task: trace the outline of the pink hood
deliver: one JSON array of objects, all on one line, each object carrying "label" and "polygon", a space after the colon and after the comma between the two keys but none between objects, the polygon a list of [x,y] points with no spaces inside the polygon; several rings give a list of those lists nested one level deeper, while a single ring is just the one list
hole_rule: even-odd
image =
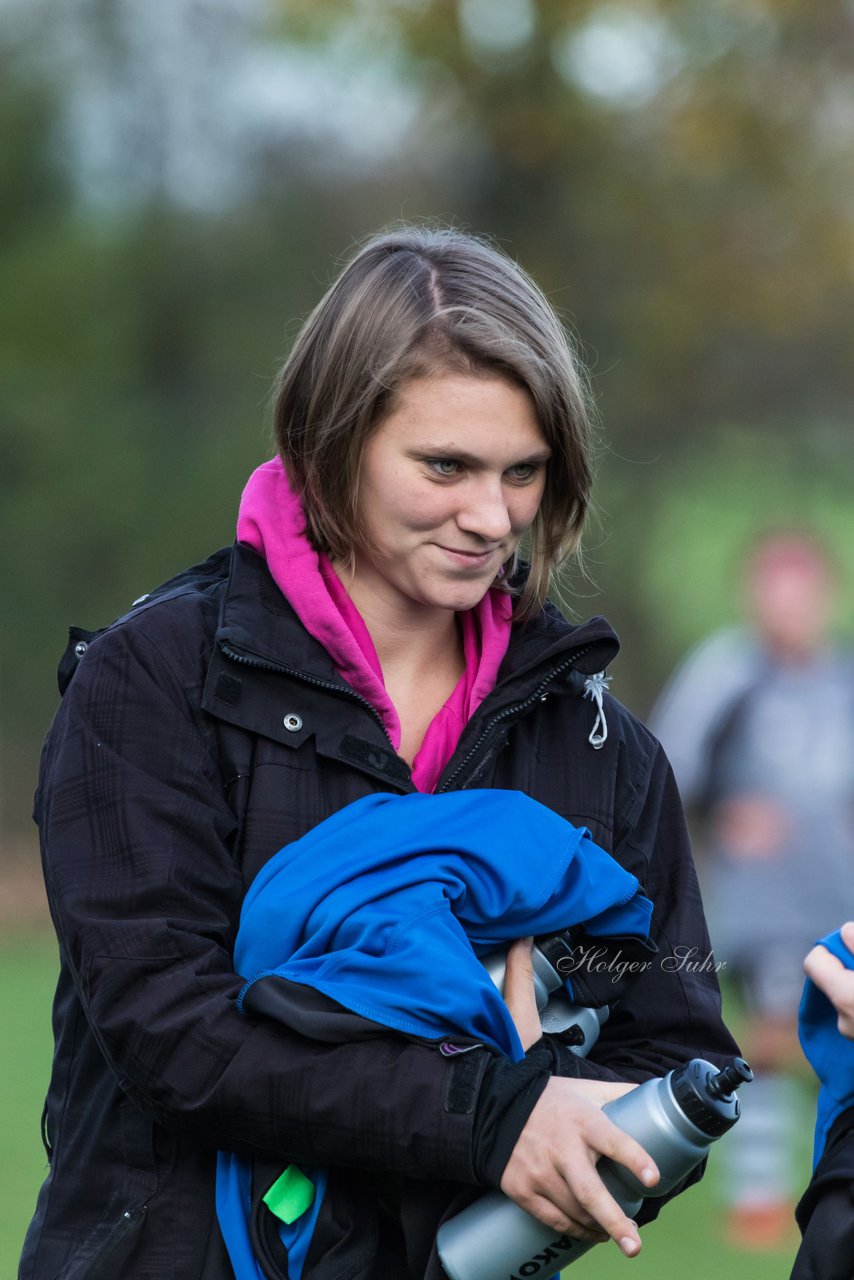
[{"label": "pink hood", "polygon": [[[238,515],[237,538],[264,557],[274,579],[308,632],[327,649],[341,678],[375,707],[396,750],[401,740],[400,720],[384,686],[381,666],[368,629],[326,556],[314,550],[307,537],[305,519],[300,500],[291,488],[282,462],[278,457],[254,470],[244,490]],[[419,791],[431,792],[455,748],[466,723],[494,685],[509,641],[512,603],[507,594],[490,589],[475,609],[461,614],[466,669],[453,692],[431,722],[412,765],[412,780]]]}]

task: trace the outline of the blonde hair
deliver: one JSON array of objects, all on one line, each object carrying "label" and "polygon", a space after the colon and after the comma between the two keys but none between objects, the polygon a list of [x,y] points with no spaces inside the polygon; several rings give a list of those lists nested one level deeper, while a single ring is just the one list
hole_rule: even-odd
[{"label": "blonde hair", "polygon": [[[359,465],[366,441],[394,406],[396,393],[412,378],[445,371],[506,377],[530,393],[538,423],[551,449],[542,502],[527,537],[531,568],[515,609],[517,618],[529,617],[543,605],[554,570],[578,551],[592,483],[592,432],[584,374],[558,317],[538,286],[520,267],[492,245],[455,229],[406,226],[373,236],[360,247],[303,325],[276,383],[274,417],[277,445],[292,482],[303,502],[310,538],[335,559],[348,560],[355,549],[369,544],[358,510]],[[516,563],[509,563],[501,581],[511,577]]]}]

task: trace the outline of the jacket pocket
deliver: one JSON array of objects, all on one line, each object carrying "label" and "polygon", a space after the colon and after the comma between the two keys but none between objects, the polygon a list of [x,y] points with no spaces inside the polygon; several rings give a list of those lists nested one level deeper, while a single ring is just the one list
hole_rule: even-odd
[{"label": "jacket pocket", "polygon": [[149,1204],[157,1194],[159,1181],[154,1134],[154,1121],[146,1114],[125,1101],[120,1107],[120,1134],[125,1167],[104,1210],[104,1216],[85,1241],[76,1257],[60,1272],[58,1280],[120,1280],[124,1275],[142,1239]]},{"label": "jacket pocket", "polygon": [[138,1244],[146,1218],[147,1204],[143,1204],[123,1210],[111,1227],[107,1225],[105,1234],[92,1253],[87,1252],[86,1257],[76,1259],[69,1269],[62,1271],[58,1280],[117,1280]]},{"label": "jacket pocket", "polygon": [[250,1211],[250,1238],[260,1270],[266,1280],[288,1280],[288,1252],[279,1234],[279,1220],[267,1206],[263,1198],[282,1173],[282,1161],[274,1163],[256,1157],[252,1171],[252,1199]]}]

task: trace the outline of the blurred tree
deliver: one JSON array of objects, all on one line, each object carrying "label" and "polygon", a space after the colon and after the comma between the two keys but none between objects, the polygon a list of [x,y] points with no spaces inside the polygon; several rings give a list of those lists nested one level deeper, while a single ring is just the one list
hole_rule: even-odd
[{"label": "blurred tree", "polygon": [[[355,6],[336,0],[282,6],[283,25],[292,37],[318,42],[344,23],[361,33],[365,55],[395,57],[427,105],[415,156],[429,155],[441,134],[445,200],[465,223],[496,236],[533,272],[581,333],[591,364],[608,447],[599,484],[609,532],[590,557],[607,592],[607,609],[632,636],[633,665],[620,673],[624,696],[647,705],[679,642],[695,639],[709,612],[679,609],[677,586],[669,595],[674,639],[661,645],[661,617],[652,610],[651,581],[671,573],[684,583],[688,563],[716,563],[714,604],[727,609],[725,569],[737,528],[775,516],[808,517],[831,455],[850,455],[850,411],[854,382],[850,327],[854,249],[850,194],[854,187],[854,10],[843,0],[816,6],[807,0],[646,0],[642,3],[548,0],[367,0]],[[659,514],[673,509],[672,485],[692,461],[724,507],[716,523],[682,524],[672,560],[653,569],[642,561],[650,547],[661,557]],[[713,445],[723,420],[744,423],[764,464],[748,468],[749,486],[736,483],[743,456],[730,459]],[[801,487],[773,479],[791,466]],[[849,476],[837,476],[837,504]]]},{"label": "blurred tree", "polygon": [[854,13],[846,0],[829,0],[818,8],[807,0],[645,0],[641,3],[546,0],[374,0],[355,5],[336,0],[282,5],[282,26],[290,37],[321,43],[344,24],[361,33],[363,56],[396,58],[401,74],[414,79],[429,110],[416,144],[421,153],[436,146],[432,133],[455,123],[459,165],[442,175],[460,217],[508,244],[578,322],[588,347],[606,363],[597,380],[611,435],[620,442],[639,436],[654,451],[678,429],[684,437],[736,411],[755,421],[799,423],[817,410],[847,418],[854,379],[848,327],[854,255],[850,194],[854,180]]},{"label": "blurred tree", "polygon": [[[4,827],[27,824],[39,746],[56,700],[54,673],[69,621],[97,627],[123,611],[137,595],[233,536],[238,497],[250,469],[272,452],[264,402],[295,325],[314,303],[335,258],[358,233],[387,218],[389,191],[380,185],[359,211],[330,196],[329,181],[314,173],[301,141],[272,140],[251,161],[270,172],[265,184],[247,183],[240,203],[200,212],[192,200],[174,201],[163,183],[108,201],[100,187],[90,202],[68,162],[65,82],[45,72],[58,63],[33,57],[29,47],[12,49],[0,91],[0,119],[7,127],[0,194],[0,289],[14,303],[0,314],[0,446],[3,458],[0,557],[5,623],[0,651],[0,787]],[[97,29],[102,10],[88,4],[84,10]],[[34,41],[37,27],[21,33]]]},{"label": "blurred tree", "polygon": [[854,12],[846,0],[500,0],[174,0],[169,12],[140,0],[6,0],[0,111],[5,143],[0,163],[0,288],[15,304],[0,314],[0,427],[4,462],[0,552],[5,604],[0,762],[6,780],[7,821],[24,822],[38,745],[55,699],[52,673],[68,620],[99,626],[152,584],[231,537],[237,499],[247,471],[269,451],[264,400],[289,338],[354,238],[397,217],[449,219],[494,236],[532,271],[583,338],[603,421],[602,532],[592,531],[590,561],[608,612],[628,636],[631,660],[618,667],[619,693],[643,708],[679,649],[728,606],[727,564],[751,521],[822,513],[847,555],[851,385],[850,320],[854,235],[850,198],[854,173]]}]

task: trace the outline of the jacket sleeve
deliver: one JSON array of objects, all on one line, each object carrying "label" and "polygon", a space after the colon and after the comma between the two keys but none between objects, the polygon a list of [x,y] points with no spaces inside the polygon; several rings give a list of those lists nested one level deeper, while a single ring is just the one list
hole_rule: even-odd
[{"label": "jacket sleeve", "polygon": [[661,747],[656,744],[647,782],[628,828],[613,849],[616,859],[635,873],[654,905],[651,936],[659,951],[619,1004],[604,1028],[591,1059],[633,1081],[664,1073],[687,1059],[697,1056],[720,1062],[739,1051],[723,1021],[718,977],[720,963],[712,951],[682,808],[672,771]]},{"label": "jacket sleeve", "polygon": [[[721,1063],[739,1051],[722,1018],[717,962],[712,952],[679,794],[667,758],[655,740],[647,736],[644,747],[652,746],[650,760],[642,786],[632,785],[625,768],[617,799],[624,816],[617,815],[618,838],[612,854],[637,876],[654,905],[650,934],[659,951],[613,1010],[588,1058],[579,1058],[567,1047],[550,1040],[558,1075],[639,1082],[662,1075],[695,1056]],[[655,1218],[663,1204],[702,1176],[705,1161],[665,1197],[646,1199],[637,1218],[642,1224]]]},{"label": "jacket sleeve", "polygon": [[[649,762],[638,783],[625,776],[619,781],[614,858],[635,874],[654,905],[650,934],[658,949],[615,1007],[588,1059],[579,1059],[567,1049],[560,1050],[561,1074],[636,1081],[662,1075],[692,1057],[701,1056],[716,1062],[739,1052],[722,1019],[717,960],[712,952],[680,799],[669,763],[661,747],[643,730]],[[590,950],[588,964],[597,964],[596,951]]]},{"label": "jacket sleeve", "polygon": [[[519,1090],[520,1071],[510,1063],[491,1063],[478,1102],[475,1133],[475,1159],[484,1181],[495,1182],[543,1088],[534,1067],[546,1062],[551,1073],[567,1077],[638,1082],[661,1075],[696,1056],[720,1062],[739,1052],[722,1019],[719,987],[681,805],[670,766],[661,747],[641,725],[627,717],[614,798],[616,841],[612,855],[638,878],[654,905],[651,936],[659,949],[616,1006],[587,1059],[579,1057],[557,1036],[546,1034],[529,1053],[526,1067],[533,1077],[526,1090]],[[664,1199],[648,1198],[638,1216],[644,1222],[654,1218],[664,1201],[701,1176],[702,1166]],[[591,949],[583,963],[600,964],[598,953]],[[604,975],[594,969],[600,989]]]},{"label": "jacket sleeve", "polygon": [[803,1239],[789,1280],[843,1280],[851,1274],[851,1260],[854,1255],[854,1109],[848,1109],[839,1116],[831,1129],[821,1158],[795,1212]]},{"label": "jacket sleeve", "polygon": [[88,1025],[123,1092],[163,1124],[191,1132],[209,1147],[475,1183],[471,1155],[474,1102],[488,1055],[482,1052],[447,1060],[435,1049],[391,1037],[340,1045],[322,1044],[236,1009],[242,979],[233,972],[232,951],[244,889],[233,849],[236,831],[210,727],[197,705],[204,655],[195,654],[185,669],[163,654],[158,628],[132,618],[92,642],[69,688],[45,745],[37,804],[47,890],[64,964],[69,965]]}]

